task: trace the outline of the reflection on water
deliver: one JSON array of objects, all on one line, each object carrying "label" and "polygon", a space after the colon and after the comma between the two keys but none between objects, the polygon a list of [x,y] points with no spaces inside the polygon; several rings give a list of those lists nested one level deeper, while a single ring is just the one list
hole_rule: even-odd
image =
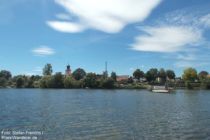
[{"label": "reflection on water", "polygon": [[114,140],[133,139],[149,140],[153,139],[164,140],[172,139],[201,140],[210,140],[210,91],[190,91],[178,90],[171,94],[163,94],[151,93],[145,90],[52,90],[30,89],[0,89],[0,130],[17,130],[21,131],[26,130],[43,131],[44,133],[42,139],[56,140],[83,139],[95,139],[106,140],[110,139]]}]

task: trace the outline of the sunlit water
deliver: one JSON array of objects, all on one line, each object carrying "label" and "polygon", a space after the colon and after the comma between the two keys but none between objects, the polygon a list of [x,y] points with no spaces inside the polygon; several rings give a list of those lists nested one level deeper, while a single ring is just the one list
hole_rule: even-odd
[{"label": "sunlit water", "polygon": [[93,140],[97,139],[104,140],[149,140],[153,139],[158,140],[210,140],[210,91],[195,91],[179,90],[175,91],[171,94],[162,94],[154,93],[144,90],[52,90],[30,89],[0,89],[0,130],[37,131],[42,131],[45,133],[38,139],[59,140],[72,140],[70,139]]}]

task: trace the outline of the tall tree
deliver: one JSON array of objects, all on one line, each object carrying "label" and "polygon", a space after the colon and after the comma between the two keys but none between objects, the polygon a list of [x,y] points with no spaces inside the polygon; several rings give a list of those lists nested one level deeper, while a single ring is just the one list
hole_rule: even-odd
[{"label": "tall tree", "polygon": [[95,88],[99,87],[98,86],[97,79],[97,77],[95,73],[88,73],[86,76],[85,80],[84,81],[86,87]]},{"label": "tall tree", "polygon": [[1,77],[0,78],[0,88],[3,87],[5,87],[7,82],[7,80],[5,78]]},{"label": "tall tree", "polygon": [[140,78],[144,77],[144,72],[139,69],[136,69],[133,73],[134,78],[135,78],[139,80],[140,80]]},{"label": "tall tree", "polygon": [[182,77],[185,81],[194,82],[197,78],[197,71],[193,68],[187,68],[189,69],[185,69],[183,74]]},{"label": "tall tree", "polygon": [[7,80],[9,80],[12,76],[10,72],[11,71],[3,70],[1,71],[0,72],[0,77],[5,78]]},{"label": "tall tree", "polygon": [[115,82],[117,78],[116,72],[112,72],[111,75],[111,77]]},{"label": "tall tree", "polygon": [[146,77],[147,81],[151,82],[156,80],[156,79],[158,76],[158,70],[155,68],[151,68],[148,72],[147,70]]},{"label": "tall tree", "polygon": [[166,76],[170,79],[175,79],[175,74],[173,70],[167,70],[166,72]]},{"label": "tall tree", "polygon": [[16,87],[18,88],[22,88],[24,85],[24,80],[22,76],[19,76],[16,81]]},{"label": "tall tree", "polygon": [[58,72],[53,76],[54,88],[63,88],[64,86],[64,82],[63,84],[64,79],[63,81],[63,76],[61,72]]},{"label": "tall tree", "polygon": [[75,70],[72,75],[73,75],[74,79],[79,80],[85,78],[86,74],[85,70],[80,68],[79,68]]},{"label": "tall tree", "polygon": [[50,64],[46,64],[44,68],[43,69],[43,75],[52,75],[53,69],[52,70],[52,65]]},{"label": "tall tree", "polygon": [[162,68],[161,68],[158,73],[158,77],[160,78],[162,82],[165,82],[166,80],[166,73],[164,69]]},{"label": "tall tree", "polygon": [[202,80],[206,79],[209,73],[205,71],[201,71],[198,75],[199,79]]}]

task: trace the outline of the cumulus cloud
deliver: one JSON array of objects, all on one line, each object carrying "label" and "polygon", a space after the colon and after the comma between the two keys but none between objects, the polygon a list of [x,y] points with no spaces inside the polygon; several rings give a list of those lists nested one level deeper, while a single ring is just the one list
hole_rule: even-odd
[{"label": "cumulus cloud", "polygon": [[[68,22],[64,23],[59,21],[47,21],[47,24],[54,29],[63,32],[69,32],[71,33],[84,31],[82,30],[86,29],[94,29],[102,31],[108,33],[116,33],[120,31],[128,24],[137,22],[145,20],[150,14],[155,7],[162,1],[160,0],[105,0],[55,0],[56,3],[65,8],[67,12],[77,18],[74,22]],[[80,29],[77,28],[80,27]]]},{"label": "cumulus cloud", "polygon": [[[208,44],[208,43],[205,39],[204,34],[206,30],[210,28],[210,14],[208,13],[199,11],[199,12],[192,9],[181,9],[183,10],[178,10],[165,14],[165,16],[159,18],[154,21],[155,25],[154,27],[154,24],[146,27],[142,27],[139,29],[145,33],[143,35],[142,33],[135,37],[135,42],[131,45],[132,49],[140,51],[161,52],[174,52],[180,52],[193,51],[198,50],[198,48],[202,46],[207,48]],[[180,56],[177,58],[185,60],[189,59],[193,59],[192,56],[184,57],[180,58]]]},{"label": "cumulus cloud", "polygon": [[41,46],[38,48],[36,48],[31,51],[36,55],[42,56],[49,55],[53,55],[55,53],[54,49],[50,48],[47,46]]},{"label": "cumulus cloud", "polygon": [[202,43],[202,31],[196,28],[194,28],[186,26],[165,26],[161,27],[143,27],[140,29],[146,33],[146,35],[140,35],[136,37],[135,42],[135,43],[131,45],[133,50],[143,51],[162,52],[171,52],[184,51],[183,45],[184,46],[189,46],[187,45],[194,46],[198,45]]}]

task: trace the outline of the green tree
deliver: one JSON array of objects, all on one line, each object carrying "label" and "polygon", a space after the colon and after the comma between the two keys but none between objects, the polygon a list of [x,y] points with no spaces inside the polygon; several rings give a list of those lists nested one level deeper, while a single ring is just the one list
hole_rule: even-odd
[{"label": "green tree", "polygon": [[52,69],[52,65],[50,64],[46,64],[44,68],[43,69],[43,75],[52,75],[53,70]]},{"label": "green tree", "polygon": [[203,79],[202,84],[201,82],[201,87],[204,89],[210,89],[210,78],[206,77],[208,78]]},{"label": "green tree", "polygon": [[56,87],[55,83],[54,76],[50,76],[50,74],[46,82],[47,89],[48,88],[55,88]]},{"label": "green tree", "polygon": [[108,89],[113,88],[114,88],[114,80],[112,78],[108,78],[103,80],[102,81],[102,88],[110,88]]},{"label": "green tree", "polygon": [[127,83],[128,83],[132,84],[133,82],[133,78],[131,77],[129,77]]},{"label": "green tree", "polygon": [[1,70],[0,73],[0,77],[5,78],[7,80],[9,80],[12,76],[10,72],[6,70]]},{"label": "green tree", "polygon": [[164,83],[166,80],[166,75],[167,77],[165,70],[162,68],[161,68],[158,73],[158,77],[161,79],[161,83]]},{"label": "green tree", "polygon": [[112,72],[111,75],[111,77],[115,82],[117,78],[116,72]]},{"label": "green tree", "polygon": [[144,76],[144,72],[139,69],[136,69],[133,73],[134,78],[138,79],[139,81],[141,77],[142,79]]},{"label": "green tree", "polygon": [[154,82],[158,76],[158,70],[155,68],[151,68],[148,72],[147,70],[146,77],[147,81],[150,82]]},{"label": "green tree", "polygon": [[33,82],[34,82],[32,78],[30,77],[24,77],[24,87],[27,88],[33,88]]},{"label": "green tree", "polygon": [[57,72],[53,77],[52,81],[53,79],[53,83],[54,87],[52,88],[63,88],[64,86],[63,80],[63,76],[61,72]]},{"label": "green tree", "polygon": [[98,81],[96,74],[94,73],[88,73],[86,76],[85,80],[84,81],[85,86],[91,88],[96,88],[99,86],[98,83],[97,79]]},{"label": "green tree", "polygon": [[22,88],[24,85],[24,80],[22,76],[19,76],[16,81],[16,87],[18,88]]},{"label": "green tree", "polygon": [[185,81],[194,82],[197,78],[197,71],[193,68],[187,68],[189,69],[185,69],[183,74],[182,77]]},{"label": "green tree", "polygon": [[5,87],[7,83],[7,81],[4,77],[0,77],[0,88]]},{"label": "green tree", "polygon": [[74,79],[79,80],[85,78],[86,74],[85,70],[80,68],[79,68],[75,70],[72,75],[73,75]]},{"label": "green tree", "polygon": [[67,88],[74,88],[75,87],[75,83],[76,81],[73,77],[69,76],[67,76],[66,78],[65,76],[64,83],[64,87]]},{"label": "green tree", "polygon": [[201,71],[198,75],[199,80],[201,81],[207,78],[207,77],[209,73],[205,71]]},{"label": "green tree", "polygon": [[170,79],[175,79],[175,74],[173,70],[167,70],[166,72],[166,76]]},{"label": "green tree", "polygon": [[52,76],[48,75],[46,75],[41,78],[39,83],[41,88],[49,88],[49,86],[53,85],[51,84],[50,84],[52,80]]}]

